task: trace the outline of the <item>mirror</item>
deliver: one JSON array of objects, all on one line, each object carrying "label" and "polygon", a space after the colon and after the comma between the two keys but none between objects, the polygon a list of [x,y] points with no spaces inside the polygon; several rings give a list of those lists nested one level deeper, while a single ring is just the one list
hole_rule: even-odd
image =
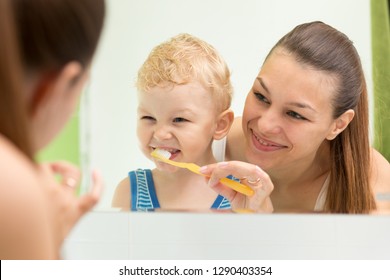
[{"label": "mirror", "polygon": [[337,28],[347,34],[354,42],[360,54],[367,80],[369,92],[372,95],[372,82],[370,16],[370,0],[323,0],[319,1],[303,0],[288,1],[282,0],[269,1],[265,0],[215,0],[211,1],[169,0],[161,1],[157,0],[129,1],[107,1],[108,14],[103,37],[93,64],[90,84],[81,104],[82,150],[82,164],[85,173],[92,168],[100,169],[106,182],[105,192],[96,210],[107,210],[111,209],[111,200],[118,182],[127,176],[128,171],[138,168],[153,168],[154,164],[144,157],[139,149],[136,134],[136,112],[137,102],[134,84],[137,71],[153,47],[175,35],[183,32],[190,33],[212,44],[221,54],[226,61],[232,73],[232,81],[235,91],[232,106],[236,116],[240,116],[246,95],[267,53],[278,39],[298,24],[309,21],[321,20]]}]

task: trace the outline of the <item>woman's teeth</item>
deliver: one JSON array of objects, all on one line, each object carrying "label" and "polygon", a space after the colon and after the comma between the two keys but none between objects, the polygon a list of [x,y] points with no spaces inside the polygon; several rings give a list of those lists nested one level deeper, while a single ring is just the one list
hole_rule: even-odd
[{"label": "woman's teeth", "polygon": [[259,143],[265,146],[272,146],[272,144],[270,144],[267,142],[266,142],[263,140],[259,138],[255,135],[255,137]]},{"label": "woman's teeth", "polygon": [[258,139],[258,140],[262,145],[266,146],[270,146],[270,144],[266,142],[261,139]]}]

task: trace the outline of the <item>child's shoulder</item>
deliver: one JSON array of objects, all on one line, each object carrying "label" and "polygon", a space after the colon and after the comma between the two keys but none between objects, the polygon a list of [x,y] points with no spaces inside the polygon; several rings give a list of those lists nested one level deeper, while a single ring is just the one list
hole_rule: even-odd
[{"label": "child's shoulder", "polygon": [[131,188],[130,184],[130,180],[128,176],[122,180],[118,183],[117,187],[116,187],[112,202],[112,207],[116,208],[120,208],[124,210],[126,209],[130,209],[131,193],[130,188]]},{"label": "child's shoulder", "polygon": [[131,207],[131,184],[132,180],[130,180],[130,177],[139,178],[137,179],[143,178],[147,178],[148,176],[152,176],[152,173],[150,169],[142,169],[141,168],[134,170],[130,171],[126,177],[119,182],[115,190],[115,192],[112,201],[112,207],[116,208],[120,208],[123,210],[129,210]]}]

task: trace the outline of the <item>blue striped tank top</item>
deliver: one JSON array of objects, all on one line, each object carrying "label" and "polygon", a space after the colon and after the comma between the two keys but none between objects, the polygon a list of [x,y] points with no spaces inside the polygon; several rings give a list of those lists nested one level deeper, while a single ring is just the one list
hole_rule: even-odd
[{"label": "blue striped tank top", "polygon": [[[156,193],[153,179],[151,169],[137,169],[137,170],[129,172],[130,183],[131,187],[131,211],[147,211],[160,208],[160,207]],[[220,195],[219,194],[210,209],[231,209],[230,203],[227,199]]]}]

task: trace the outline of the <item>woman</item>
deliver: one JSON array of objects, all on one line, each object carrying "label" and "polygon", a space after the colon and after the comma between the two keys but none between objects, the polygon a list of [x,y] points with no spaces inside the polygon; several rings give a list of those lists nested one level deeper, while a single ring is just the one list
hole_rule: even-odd
[{"label": "woman", "polygon": [[[2,36],[0,74],[0,102],[1,106],[0,131],[0,168],[1,172],[0,191],[0,220],[2,227],[0,234],[0,259],[54,259],[59,257],[61,246],[66,236],[79,218],[94,206],[99,198],[102,186],[101,178],[97,173],[93,174],[93,186],[91,192],[80,197],[75,196],[74,189],[80,181],[80,171],[71,164],[64,162],[40,165],[34,161],[34,156],[39,150],[47,145],[62,128],[75,108],[82,89],[88,77],[90,63],[100,36],[104,19],[105,7],[103,0],[37,0],[32,1],[14,0],[0,2],[0,28]],[[61,180],[55,180],[59,174]]]},{"label": "woman", "polygon": [[[367,89],[359,56],[351,41],[341,32],[321,22],[312,22],[297,26],[277,43],[269,53],[247,97],[241,123],[237,118],[227,138],[226,159],[234,161],[203,167],[203,173],[211,175],[209,185],[222,195],[228,198],[236,208],[250,208],[255,211],[296,212],[320,211],[334,213],[367,213],[385,208],[387,204],[375,200],[375,194],[390,191],[390,164],[377,152],[369,147],[368,112]],[[219,184],[218,179],[226,176],[228,173],[241,179],[255,189],[255,196],[247,198]]]}]

